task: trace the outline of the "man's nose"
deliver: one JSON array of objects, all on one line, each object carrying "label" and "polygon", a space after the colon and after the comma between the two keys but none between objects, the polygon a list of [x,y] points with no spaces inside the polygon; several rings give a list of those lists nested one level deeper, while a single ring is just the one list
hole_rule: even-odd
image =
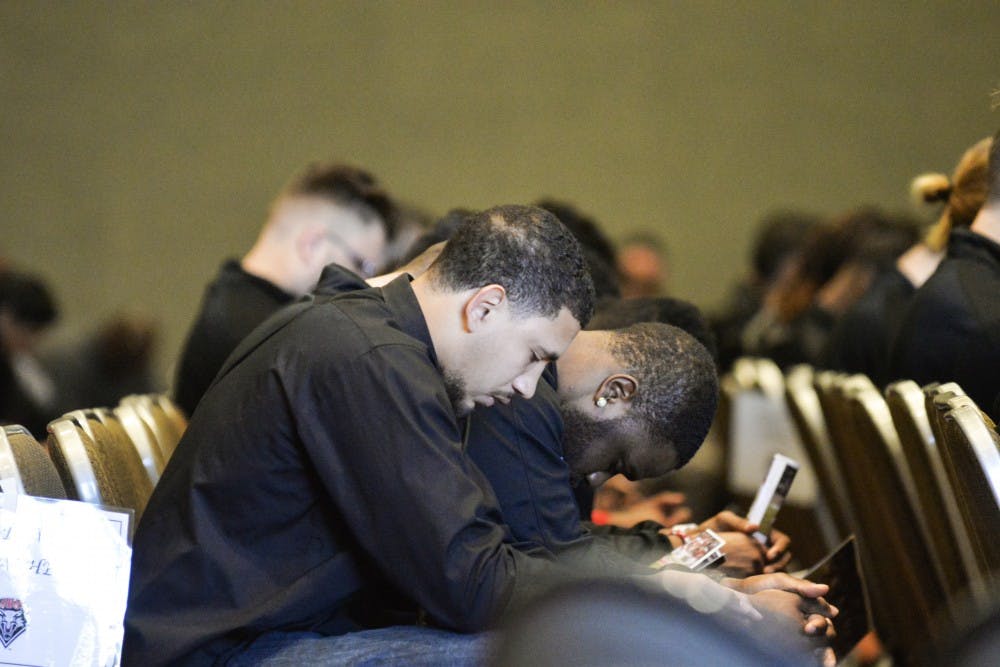
[{"label": "man's nose", "polygon": [[545,367],[544,364],[538,363],[536,368],[531,368],[527,371],[516,378],[512,383],[513,389],[521,396],[529,399],[534,395],[538,382]]}]

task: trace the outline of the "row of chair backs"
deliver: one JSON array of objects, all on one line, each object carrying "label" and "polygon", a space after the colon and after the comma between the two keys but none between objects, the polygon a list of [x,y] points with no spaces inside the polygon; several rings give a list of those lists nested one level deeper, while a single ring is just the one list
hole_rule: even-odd
[{"label": "row of chair backs", "polygon": [[832,519],[836,534],[834,543],[838,543],[853,531],[853,521],[844,481],[840,471],[839,463],[835,460],[830,436],[818,394],[814,385],[814,374],[812,368],[806,365],[799,365],[789,371],[785,384],[785,396],[789,411],[798,429],[804,447],[814,468],[824,503]]},{"label": "row of chair backs", "polygon": [[973,554],[953,488],[946,475],[941,450],[932,429],[927,407],[927,396],[932,396],[936,387],[927,387],[927,394],[911,379],[890,384],[886,389],[886,397],[916,491],[918,512],[927,519],[928,535],[948,592],[952,597],[970,589],[975,578]]},{"label": "row of chair backs", "polygon": [[22,425],[8,425],[0,429],[0,480],[5,486],[3,492],[10,492],[6,485],[12,484],[14,492],[35,496],[60,499],[68,498],[66,491],[55,466],[45,449]]},{"label": "row of chair backs", "polygon": [[958,605],[967,608],[970,597],[983,607],[996,587],[995,573],[1000,571],[1000,542],[996,539],[1000,525],[1000,440],[994,426],[955,383],[920,387],[910,380],[889,384],[883,396],[868,378],[821,371],[804,366],[792,369],[785,378],[786,400],[818,477],[820,487],[841,530],[856,532],[862,559],[868,578],[876,626],[893,651],[903,662],[918,661],[919,639],[939,639],[949,612]]},{"label": "row of chair backs", "polygon": [[134,509],[138,521],[155,486],[186,425],[186,419],[169,398],[161,395],[138,395],[124,398],[119,406],[113,409],[101,408],[72,411],[48,424],[48,439],[44,448],[21,426],[6,426],[0,439],[0,483],[15,485],[17,491],[42,497],[63,498]]},{"label": "row of chair backs", "polygon": [[970,566],[971,580],[980,588],[990,588],[1000,574],[1000,543],[998,539],[1000,524],[1000,438],[993,423],[978,408],[973,401],[958,390],[943,385],[929,392],[928,401],[933,416],[931,423],[937,439],[945,445],[941,448],[943,465],[957,500],[958,509],[974,555],[975,566]]},{"label": "row of chair backs", "polygon": [[120,401],[120,408],[132,409],[151,431],[156,444],[164,461],[170,458],[187,425],[187,421],[183,414],[173,401],[161,394],[128,395]]},{"label": "row of chair backs", "polygon": [[859,549],[873,595],[872,610],[879,633],[894,653],[906,662],[918,661],[921,639],[937,640],[941,626],[939,614],[948,605],[940,568],[929,547],[928,533],[924,519],[915,509],[916,491],[904,460],[901,445],[885,400],[867,377],[832,374],[817,383],[830,429],[836,458],[843,476],[856,526]]}]

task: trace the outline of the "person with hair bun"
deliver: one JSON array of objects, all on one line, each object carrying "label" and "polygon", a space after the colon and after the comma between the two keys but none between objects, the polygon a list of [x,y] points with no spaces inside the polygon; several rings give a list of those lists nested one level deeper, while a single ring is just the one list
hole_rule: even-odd
[{"label": "person with hair bun", "polygon": [[930,228],[924,240],[925,245],[934,252],[944,253],[951,229],[969,227],[976,216],[986,197],[988,184],[987,179],[988,159],[993,137],[986,137],[974,144],[963,154],[950,179],[943,173],[927,173],[915,178],[911,186],[911,193],[916,200],[930,204],[942,202],[945,206],[937,223]]},{"label": "person with hair bun", "polygon": [[[978,165],[982,164],[981,152],[988,152],[987,166],[982,173],[980,184],[983,200],[967,227],[961,225],[960,207],[966,202],[959,190],[960,177],[957,170],[948,199],[950,225],[946,256],[909,302],[892,345],[889,365],[892,378],[913,379],[919,383],[956,381],[982,410],[988,411],[995,420],[1000,418],[1000,266],[1000,132],[990,141],[985,139],[967,152],[959,166],[960,170],[974,151],[980,151]],[[979,166],[962,173],[974,173],[983,167]]]},{"label": "person with hair bun", "polygon": [[911,185],[911,194],[917,201],[929,204],[945,204],[938,221],[930,227],[921,242],[914,245],[899,257],[892,266],[880,272],[866,293],[842,317],[832,333],[825,352],[824,367],[846,372],[866,374],[880,387],[895,379],[888,371],[888,357],[889,347],[912,295],[930,276],[944,257],[949,235],[952,230],[969,227],[983,203],[987,188],[987,164],[992,138],[987,136],[965,151],[958,163],[951,178],[942,173],[926,173],[914,179]]}]

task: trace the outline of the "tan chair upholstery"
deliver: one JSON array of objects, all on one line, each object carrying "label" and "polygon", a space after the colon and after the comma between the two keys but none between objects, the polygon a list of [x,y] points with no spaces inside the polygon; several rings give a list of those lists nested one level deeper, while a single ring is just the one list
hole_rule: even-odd
[{"label": "tan chair upholstery", "polygon": [[154,436],[164,461],[168,461],[174,450],[183,432],[182,424],[186,425],[186,421],[180,421],[177,416],[184,417],[178,410],[172,417],[164,407],[164,402],[170,400],[155,394],[135,395],[126,396],[120,401],[120,405],[133,407],[151,430]]},{"label": "tan chair upholstery", "polygon": [[70,478],[78,499],[83,501],[135,509],[137,524],[152,491],[152,484],[135,449],[122,430],[109,429],[91,412],[77,411],[49,424],[50,447],[54,452],[53,460],[63,468],[62,474]]},{"label": "tan chair upholstery", "polygon": [[941,448],[946,471],[957,496],[959,508],[972,543],[974,552],[984,578],[996,578],[1000,572],[1000,486],[1000,440],[995,427],[968,397],[938,397],[934,401],[939,409],[943,402],[947,407],[942,416],[943,434]]},{"label": "tan chair upholstery", "polygon": [[107,502],[99,489],[98,477],[106,480],[107,476],[103,469],[96,470],[88,453],[88,447],[93,448],[93,440],[80,429],[71,418],[63,417],[48,423],[48,450],[70,499],[93,503]]},{"label": "tan chair upholstery", "polygon": [[900,444],[885,400],[869,379],[861,375],[819,374],[816,383],[835,447],[858,530],[858,544],[871,597],[876,628],[892,654],[903,664],[919,664],[926,643],[939,640],[943,626],[940,622],[947,612],[946,589],[939,565],[930,548],[923,519],[915,508],[915,491],[904,462]]},{"label": "tan chair upholstery", "polygon": [[68,498],[66,492],[55,466],[42,445],[22,426],[11,425],[3,427],[0,431],[0,479],[11,479],[17,486],[17,492],[33,496],[62,499]]},{"label": "tan chair upholstery", "polygon": [[162,409],[170,421],[173,427],[175,437],[174,446],[176,446],[187,427],[188,423],[188,418],[177,404],[165,394],[153,394],[151,397],[154,403]]},{"label": "tan chair upholstery", "polygon": [[834,453],[830,434],[814,384],[814,371],[809,365],[798,365],[790,370],[785,380],[785,397],[791,414],[814,469],[838,538],[843,539],[853,531],[849,501],[847,497],[842,473]]},{"label": "tan chair upholstery", "polygon": [[137,509],[137,520],[152,493],[154,484],[149,477],[141,459],[131,440],[121,424],[111,412],[103,409],[93,411],[88,417],[89,430],[93,435],[95,443],[110,463],[118,477],[128,482],[129,495],[133,498],[127,506]]},{"label": "tan chair upholstery", "polygon": [[141,416],[134,405],[120,405],[111,411],[128,436],[139,455],[147,474],[155,487],[165,466],[165,460],[162,452],[150,427]]},{"label": "tan chair upholstery", "polygon": [[965,529],[952,486],[947,476],[926,408],[924,391],[912,380],[903,380],[886,386],[885,395],[915,487],[920,515],[929,519],[926,523],[932,547],[940,564],[950,598],[965,594],[977,570],[969,537]]}]

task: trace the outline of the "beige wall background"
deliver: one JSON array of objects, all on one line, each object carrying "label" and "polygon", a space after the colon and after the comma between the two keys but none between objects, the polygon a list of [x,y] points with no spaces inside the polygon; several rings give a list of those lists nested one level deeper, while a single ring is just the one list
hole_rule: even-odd
[{"label": "beige wall background", "polygon": [[658,234],[672,249],[672,292],[712,308],[742,272],[755,221],[773,206],[798,206],[832,214],[865,202],[906,209],[908,180],[923,170],[950,171],[966,146],[1000,128],[1000,111],[991,111],[991,92],[1000,86],[1000,4],[993,2],[416,2],[218,2],[110,3],[89,1],[70,3],[11,1],[0,3],[0,255],[49,279],[64,309],[58,339],[75,335],[118,308],[149,311],[163,323],[161,371],[171,366],[207,283],[222,259],[249,249],[274,191],[307,160],[335,158],[367,165],[398,196],[440,214],[452,206],[479,207],[552,195],[570,200],[601,219],[615,239],[638,230]]}]

